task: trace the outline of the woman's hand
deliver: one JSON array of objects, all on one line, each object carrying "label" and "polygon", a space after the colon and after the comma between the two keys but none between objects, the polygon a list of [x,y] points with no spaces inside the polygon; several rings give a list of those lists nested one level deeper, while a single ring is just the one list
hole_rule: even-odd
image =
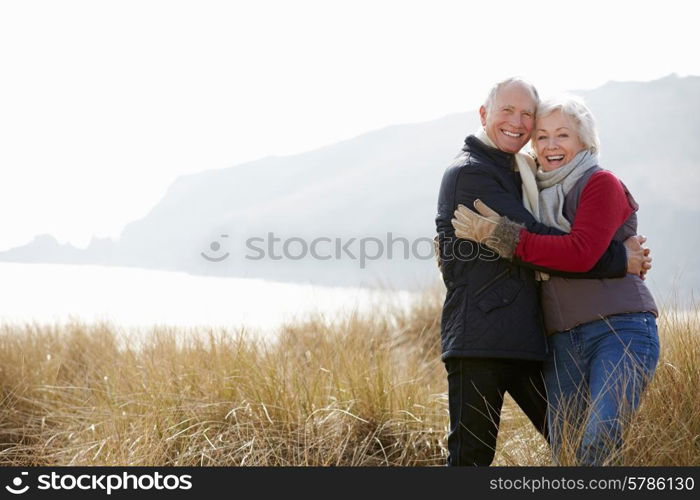
[{"label": "woman's hand", "polygon": [[491,209],[485,204],[478,199],[473,203],[479,214],[460,204],[454,214],[456,218],[451,221],[454,228],[456,236],[463,239],[469,239],[481,243],[485,243],[493,234],[501,218],[499,214]]},{"label": "woman's hand", "polygon": [[474,203],[477,213],[462,205],[458,205],[458,209],[454,213],[456,218],[451,221],[455,230],[455,234],[458,238],[469,239],[485,245],[496,251],[501,257],[511,258],[519,240],[520,231],[523,227],[498,214],[484,203],[477,199]]}]

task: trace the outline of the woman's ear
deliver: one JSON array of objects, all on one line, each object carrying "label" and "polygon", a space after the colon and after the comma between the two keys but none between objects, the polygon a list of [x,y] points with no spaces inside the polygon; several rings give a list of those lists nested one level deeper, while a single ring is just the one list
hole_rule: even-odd
[{"label": "woman's ear", "polygon": [[526,153],[533,159],[533,160],[538,170],[540,166],[540,165],[536,154],[535,154],[534,150],[531,150]]}]

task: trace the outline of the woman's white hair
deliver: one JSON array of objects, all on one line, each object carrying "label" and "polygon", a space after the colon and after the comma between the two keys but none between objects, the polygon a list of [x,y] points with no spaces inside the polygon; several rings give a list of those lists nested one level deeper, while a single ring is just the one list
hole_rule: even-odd
[{"label": "woman's white hair", "polygon": [[[600,143],[594,118],[590,110],[584,103],[583,98],[573,95],[565,95],[543,101],[539,104],[536,115],[538,119],[547,116],[556,111],[560,111],[565,115],[570,118],[576,127],[576,132],[580,140],[587,149],[596,154],[600,152]],[[536,134],[533,134],[532,145],[534,150]]]}]

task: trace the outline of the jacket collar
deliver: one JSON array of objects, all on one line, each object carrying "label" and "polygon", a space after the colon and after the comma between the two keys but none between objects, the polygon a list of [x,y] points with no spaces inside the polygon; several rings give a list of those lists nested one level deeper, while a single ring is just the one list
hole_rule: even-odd
[{"label": "jacket collar", "polygon": [[473,135],[469,135],[465,140],[465,144],[462,149],[463,151],[486,155],[492,160],[495,166],[498,166],[503,168],[512,169],[515,163],[514,154],[505,152],[501,150],[487,146]]}]

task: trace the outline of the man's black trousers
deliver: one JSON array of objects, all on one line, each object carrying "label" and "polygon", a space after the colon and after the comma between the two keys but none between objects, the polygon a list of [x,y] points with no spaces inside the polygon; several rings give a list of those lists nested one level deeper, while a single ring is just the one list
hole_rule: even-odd
[{"label": "man's black trousers", "polygon": [[547,407],[545,388],[541,373],[541,361],[485,358],[449,358],[444,362],[448,373],[450,428],[448,440],[448,465],[489,466],[494,457],[504,395],[507,391],[544,437],[548,438],[546,413]]}]

